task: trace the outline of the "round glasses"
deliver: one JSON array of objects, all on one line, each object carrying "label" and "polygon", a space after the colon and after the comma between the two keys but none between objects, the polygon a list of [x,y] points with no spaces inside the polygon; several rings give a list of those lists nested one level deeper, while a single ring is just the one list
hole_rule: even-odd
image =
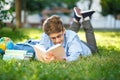
[{"label": "round glasses", "polygon": [[55,39],[63,37],[64,34],[62,34],[64,33],[60,34],[54,37],[50,37],[52,41],[53,40],[57,40]]}]

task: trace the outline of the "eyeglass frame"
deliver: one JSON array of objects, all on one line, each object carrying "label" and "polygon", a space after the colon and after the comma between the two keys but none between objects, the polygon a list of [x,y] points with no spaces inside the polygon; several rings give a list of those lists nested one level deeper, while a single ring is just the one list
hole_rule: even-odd
[{"label": "eyeglass frame", "polygon": [[59,39],[63,37],[64,33],[63,31],[62,33],[58,35],[55,37],[51,37],[49,36],[51,40],[56,40],[58,38]]}]

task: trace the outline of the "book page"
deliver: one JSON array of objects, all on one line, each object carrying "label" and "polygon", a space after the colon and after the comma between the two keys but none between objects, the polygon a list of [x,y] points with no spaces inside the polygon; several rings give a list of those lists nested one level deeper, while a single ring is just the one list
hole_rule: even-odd
[{"label": "book page", "polygon": [[48,52],[60,46],[61,46],[61,44],[57,44],[53,46],[48,49],[47,52]]},{"label": "book page", "polygon": [[46,50],[44,49],[45,48],[39,45],[35,45],[34,48],[36,54],[36,58],[41,61],[43,62],[46,55]]},{"label": "book page", "polygon": [[44,46],[38,44],[33,46],[37,48],[40,50],[45,53],[47,52],[45,48],[44,47]]},{"label": "book page", "polygon": [[61,60],[65,59],[66,55],[65,51],[63,46],[59,44],[58,44],[54,46],[47,51],[48,55],[51,51],[55,57],[56,60]]}]

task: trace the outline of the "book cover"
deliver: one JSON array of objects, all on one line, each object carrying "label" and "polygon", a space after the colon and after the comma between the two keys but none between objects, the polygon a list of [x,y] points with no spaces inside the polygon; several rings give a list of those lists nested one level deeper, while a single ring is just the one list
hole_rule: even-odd
[{"label": "book cover", "polygon": [[3,56],[3,60],[18,59],[23,60],[27,52],[26,50],[5,50],[5,54]]}]

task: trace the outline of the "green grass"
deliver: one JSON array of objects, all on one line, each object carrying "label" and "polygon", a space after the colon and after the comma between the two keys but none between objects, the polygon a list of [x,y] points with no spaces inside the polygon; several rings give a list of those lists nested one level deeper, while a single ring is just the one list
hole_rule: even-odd
[{"label": "green grass", "polygon": [[6,37],[10,37],[15,43],[21,41],[19,42],[23,42],[29,39],[39,39],[40,37],[40,33],[41,35],[42,31],[41,29],[31,28],[26,28],[22,29],[24,28],[18,29],[14,30],[16,31],[11,31],[13,30],[9,28],[4,28],[0,30],[0,36],[4,37],[2,36]]},{"label": "green grass", "polygon": [[[72,62],[59,62],[43,63],[35,60],[25,61],[24,60],[18,61],[19,60],[3,61],[4,60],[0,59],[0,80],[120,80],[120,41],[119,37],[120,35],[120,31],[118,30],[95,30],[95,34],[99,50],[99,54],[93,55],[89,57],[83,58],[85,57],[80,57],[79,60]],[[11,29],[5,28],[1,30],[0,31],[0,36],[7,36],[11,38],[15,43],[22,41],[24,42],[25,41],[28,39],[32,38],[39,39],[42,32],[40,29],[33,29],[35,28],[30,29],[30,28],[16,30],[14,33]],[[84,33],[82,29],[78,34],[79,35],[81,39],[85,40]]]}]

